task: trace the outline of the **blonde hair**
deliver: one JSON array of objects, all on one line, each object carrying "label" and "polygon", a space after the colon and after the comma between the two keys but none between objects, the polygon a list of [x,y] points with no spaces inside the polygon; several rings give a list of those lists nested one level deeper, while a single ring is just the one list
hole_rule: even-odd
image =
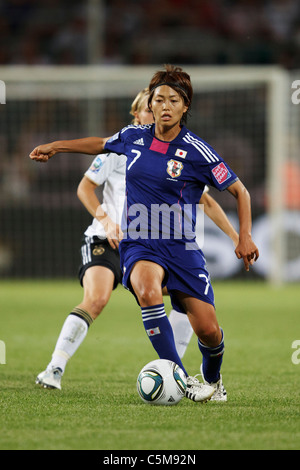
[{"label": "blonde hair", "polygon": [[149,95],[149,90],[148,88],[144,88],[144,89],[140,91],[132,103],[130,113],[134,118],[131,123],[135,123],[136,119],[135,114],[136,112],[140,112],[143,102],[145,97]]}]

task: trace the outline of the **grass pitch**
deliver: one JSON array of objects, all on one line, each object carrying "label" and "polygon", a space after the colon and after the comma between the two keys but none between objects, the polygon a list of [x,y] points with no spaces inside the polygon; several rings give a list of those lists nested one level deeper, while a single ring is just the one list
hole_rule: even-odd
[{"label": "grass pitch", "polygon": [[[0,284],[1,312],[0,340],[6,344],[6,364],[0,365],[0,450],[208,450],[299,449],[300,435],[299,402],[300,378],[300,364],[292,363],[292,342],[300,339],[299,320],[300,288],[295,284],[276,290],[261,282],[227,282],[214,284],[218,319],[225,332],[226,349],[222,370],[224,383],[228,393],[228,403],[209,403],[201,405],[184,399],[175,407],[157,407],[143,404],[136,392],[136,380],[139,370],[157,356],[144,332],[139,309],[130,293],[121,287],[114,292],[109,304],[91,328],[84,342],[69,363],[62,381],[62,391],[44,390],[35,385],[35,377],[48,363],[63,322],[74,306],[81,301],[82,291],[77,281],[11,282],[3,280]],[[184,364],[191,375],[198,373],[201,359],[194,336],[184,358]],[[165,305],[170,309],[169,298]]]}]

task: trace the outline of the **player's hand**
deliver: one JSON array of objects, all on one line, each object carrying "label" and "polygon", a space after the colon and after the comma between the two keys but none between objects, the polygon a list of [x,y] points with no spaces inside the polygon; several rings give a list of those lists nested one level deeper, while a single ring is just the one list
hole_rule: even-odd
[{"label": "player's hand", "polygon": [[118,249],[119,247],[119,243],[122,239],[123,237],[123,233],[119,225],[115,223],[111,220],[109,216],[108,216],[103,219],[101,219],[101,222],[104,228],[108,242],[113,249]]},{"label": "player's hand", "polygon": [[259,255],[259,251],[255,244],[250,237],[249,239],[242,241],[240,240],[235,250],[236,255],[238,259],[243,259],[246,271],[249,271],[254,262],[258,259]]},{"label": "player's hand", "polygon": [[54,148],[52,144],[45,144],[37,147],[30,153],[29,157],[33,160],[40,162],[46,162],[57,152]]}]

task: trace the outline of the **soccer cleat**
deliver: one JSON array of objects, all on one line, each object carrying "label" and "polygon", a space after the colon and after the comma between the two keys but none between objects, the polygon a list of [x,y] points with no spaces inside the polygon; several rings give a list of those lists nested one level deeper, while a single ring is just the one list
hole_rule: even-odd
[{"label": "soccer cleat", "polygon": [[213,387],[214,389],[214,393],[212,397],[211,396],[211,401],[227,402],[227,393],[222,381],[222,376],[221,374],[219,380],[215,383],[210,383],[210,384],[206,381],[204,377],[203,372],[202,363],[200,369],[200,370],[204,383]]},{"label": "soccer cleat", "polygon": [[185,393],[185,397],[186,397],[196,402],[205,402],[211,399],[212,395],[215,393],[215,389],[211,386],[207,384],[200,383],[196,375],[195,377],[191,376],[187,376],[187,385]]},{"label": "soccer cleat", "polygon": [[62,372],[60,368],[50,370],[46,370],[42,372],[37,376],[36,381],[35,383],[42,386],[43,388],[52,389],[57,389],[61,390],[61,382]]}]

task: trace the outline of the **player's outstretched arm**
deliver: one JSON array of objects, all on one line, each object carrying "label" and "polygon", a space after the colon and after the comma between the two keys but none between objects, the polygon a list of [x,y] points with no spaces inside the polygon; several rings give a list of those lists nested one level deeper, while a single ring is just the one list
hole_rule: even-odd
[{"label": "player's outstretched arm", "polygon": [[252,227],[251,204],[250,194],[242,183],[238,180],[226,189],[237,199],[237,208],[240,228],[239,231],[239,243],[235,250],[236,255],[239,259],[243,259],[246,271],[249,271],[250,264],[252,264],[252,260],[256,261],[259,256],[259,251],[252,239],[251,232]]},{"label": "player's outstretched arm", "polygon": [[57,153],[78,153],[92,155],[96,155],[104,151],[105,142],[110,138],[89,137],[85,138],[72,140],[54,141],[54,142],[38,146],[31,152],[29,156],[33,160],[40,162],[47,162],[51,157]]}]

